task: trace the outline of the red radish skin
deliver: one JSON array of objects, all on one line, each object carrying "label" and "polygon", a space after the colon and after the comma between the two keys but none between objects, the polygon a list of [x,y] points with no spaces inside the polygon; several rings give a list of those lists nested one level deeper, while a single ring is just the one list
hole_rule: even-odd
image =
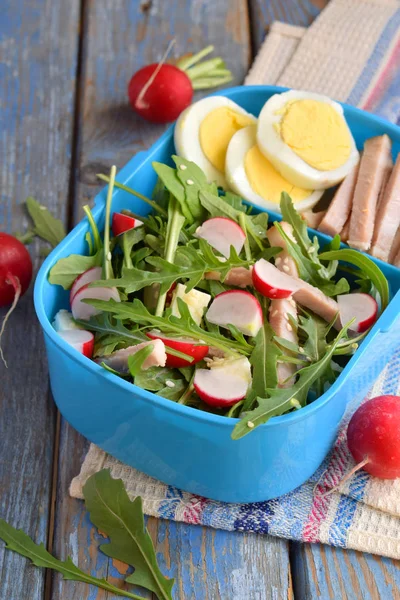
[{"label": "red radish skin", "polygon": [[112,299],[117,302],[120,302],[120,297],[117,288],[113,287],[108,288],[106,287],[96,287],[90,288],[88,283],[76,292],[71,305],[71,309],[74,319],[88,320],[93,316],[100,314],[102,311],[81,301],[85,299],[94,299],[108,301]]},{"label": "red radish skin", "polygon": [[167,349],[169,347],[192,357],[194,360],[191,362],[179,357],[172,355],[167,352],[167,359],[166,366],[172,368],[180,368],[193,365],[203,360],[209,351],[209,346],[205,345],[199,345],[195,340],[183,339],[175,339],[163,336],[161,333],[151,331],[146,334],[150,339],[158,339],[162,340]]},{"label": "red radish skin", "polygon": [[293,293],[302,286],[293,279],[293,278],[278,269],[271,263],[264,259],[260,259],[255,264],[252,271],[252,276],[253,284],[257,291],[262,294],[262,295],[272,299],[283,299],[291,297]]},{"label": "red radish skin", "polygon": [[[142,68],[134,74],[130,81],[128,88],[129,99],[133,110],[143,118],[154,123],[167,123],[176,120],[182,111],[190,105],[193,95],[193,88],[190,79],[181,69],[169,64],[152,64]],[[151,77],[155,78],[150,82]]]},{"label": "red radish skin", "polygon": [[389,395],[376,397],[367,401],[355,412],[350,421],[347,432],[347,440],[349,449],[355,461],[359,463],[358,467],[363,469],[372,475],[381,479],[395,479],[400,477],[400,397]]},{"label": "red radish skin", "polygon": [[114,213],[112,219],[112,231],[114,236],[118,236],[122,234],[143,224],[143,222],[131,216],[120,213]]},{"label": "red radish skin", "polygon": [[5,330],[6,325],[19,300],[20,296],[24,294],[28,288],[32,277],[32,262],[29,254],[24,245],[14,237],[4,232],[0,232],[0,307],[11,305],[4,318],[0,328],[0,357],[6,367],[7,365],[1,346],[1,339]]},{"label": "red radish skin", "polygon": [[74,330],[68,330],[59,332],[59,336],[79,352],[88,358],[92,358],[93,354],[94,346],[94,336],[91,332],[83,330],[76,329]]},{"label": "red radish skin", "polygon": [[102,267],[92,267],[77,277],[74,282],[71,288],[70,293],[70,304],[72,304],[74,297],[79,290],[83,287],[89,284],[99,280],[102,278]]},{"label": "red radish skin", "polygon": [[337,297],[340,313],[340,320],[343,327],[348,322],[355,317],[355,322],[348,328],[358,333],[363,333],[375,323],[378,315],[378,306],[376,300],[371,296],[365,293],[352,293],[348,294],[340,295]]},{"label": "red radish skin", "polygon": [[206,314],[207,321],[225,328],[230,324],[235,326],[245,335],[256,336],[263,323],[263,315],[261,306],[257,299],[249,292],[242,290],[228,290],[217,295],[211,304]]},{"label": "red radish skin", "polygon": [[196,236],[205,240],[216,250],[221,253],[224,257],[229,258],[231,245],[233,246],[237,254],[240,254],[246,238],[246,235],[240,226],[233,220],[225,217],[216,217],[206,220],[196,231]]},{"label": "red radish skin", "polygon": [[251,369],[249,361],[245,358],[241,358],[227,363],[221,366],[208,369],[197,369],[195,375],[193,383],[195,389],[199,397],[208,405],[218,408],[226,408],[231,406],[243,399],[246,395],[248,388],[251,383]]},{"label": "red radish skin", "polygon": [[29,253],[23,244],[14,237],[6,233],[0,232],[0,307],[11,305],[19,288],[19,295],[23,295],[28,288],[32,277],[32,262]]}]

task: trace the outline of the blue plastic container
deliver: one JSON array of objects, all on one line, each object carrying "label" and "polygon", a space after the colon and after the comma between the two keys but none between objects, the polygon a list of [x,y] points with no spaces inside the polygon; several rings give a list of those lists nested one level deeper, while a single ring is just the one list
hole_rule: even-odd
[{"label": "blue plastic container", "polygon": [[[34,299],[36,311],[44,332],[47,351],[51,386],[55,400],[63,416],[81,433],[113,456],[159,480],[187,491],[218,500],[230,502],[252,502],[270,499],[293,490],[313,474],[333,444],[339,423],[349,401],[364,394],[386,364],[399,342],[400,270],[376,260],[389,280],[393,299],[332,387],[315,402],[297,412],[274,418],[238,441],[232,441],[230,436],[236,420],[199,411],[156,396],[114,376],[95,363],[82,356],[60,338],[50,325],[55,314],[61,308],[69,308],[68,295],[61,287],[48,284],[49,269],[61,258],[71,254],[87,252],[84,236],[89,226],[85,218],[46,259],[36,279]],[[151,161],[167,162],[174,151],[172,127],[148,151],[137,154],[119,173],[118,180],[147,195],[151,194],[156,178]],[[387,133],[393,141],[394,156],[400,149],[400,128],[372,115],[349,106],[344,106],[346,117],[359,148],[371,136]],[[267,86],[233,88],[222,92],[251,113],[258,115],[264,103],[271,95],[285,90]],[[115,190],[113,200],[113,211],[127,208],[144,215],[148,212],[148,206],[122,190]],[[106,193],[105,188],[96,198],[93,214],[100,228],[104,227],[104,208]],[[328,236],[316,233],[322,245],[330,240]],[[271,221],[281,217],[277,214],[271,213]]]}]

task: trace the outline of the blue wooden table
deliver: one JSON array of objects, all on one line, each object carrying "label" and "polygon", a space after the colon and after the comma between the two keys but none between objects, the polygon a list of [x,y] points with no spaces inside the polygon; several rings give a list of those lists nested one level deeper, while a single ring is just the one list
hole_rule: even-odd
[{"label": "blue wooden table", "polygon": [[[137,151],[147,148],[162,131],[139,120],[126,104],[126,84],[132,73],[143,64],[158,60],[171,38],[176,37],[176,54],[197,50],[211,42],[226,59],[235,76],[235,83],[240,83],[272,20],[308,25],[328,0],[126,0],[2,0],[0,20],[0,230],[19,231],[26,225],[22,203],[31,194],[52,209],[70,227],[82,217],[81,206],[100,189],[94,174],[107,171],[112,163],[120,167]],[[106,576],[119,586],[125,567],[97,552],[98,537],[81,504],[68,496],[69,481],[79,471],[88,443],[59,417],[49,392],[42,336],[34,315],[31,292],[22,299],[5,334],[4,349],[10,362],[7,373],[0,365],[0,516],[47,545],[60,558],[69,555],[83,568],[98,576]],[[306,546],[264,536],[224,532],[149,518],[148,525],[164,572],[176,578],[174,597],[181,600],[355,599],[359,600],[400,599],[400,573],[396,561],[314,545]],[[7,551],[0,545],[0,600],[112,600],[108,593],[70,582],[30,566],[25,559]],[[32,246],[36,269],[40,262],[38,247]]]}]

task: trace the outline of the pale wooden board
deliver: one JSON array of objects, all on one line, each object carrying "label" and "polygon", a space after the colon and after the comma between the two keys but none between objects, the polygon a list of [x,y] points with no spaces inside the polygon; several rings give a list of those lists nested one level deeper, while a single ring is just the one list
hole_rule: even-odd
[{"label": "pale wooden board", "polygon": [[[122,1],[115,4],[108,0],[102,3],[91,3],[85,19],[84,36],[84,77],[81,88],[80,146],[75,205],[75,219],[80,218],[79,206],[100,189],[93,175],[99,171],[107,171],[114,162],[119,168],[136,152],[147,148],[160,134],[163,128],[146,124],[133,114],[127,103],[126,86],[131,74],[144,63],[158,60],[172,36],[177,37],[176,55],[188,51],[195,51],[211,42],[216,45],[216,53],[225,57],[235,75],[235,83],[241,83],[249,63],[249,40],[246,2],[239,0],[211,3],[207,0],[191,1],[177,0],[173,3],[154,2],[150,9],[143,13],[138,2]],[[258,600],[291,597],[291,589],[287,542],[266,537],[238,534],[149,519],[149,526],[161,564],[168,575],[178,578],[173,597],[181,599],[214,600],[241,600],[247,597]],[[116,567],[97,551],[99,540],[85,514],[83,503],[69,498],[67,492],[69,481],[78,472],[86,447],[85,441],[67,425],[63,423],[61,431],[56,525],[54,543],[56,552],[65,557],[69,552],[77,558],[80,565],[98,576],[119,575]],[[67,598],[75,600],[111,598],[105,592],[93,590],[88,591],[81,585],[63,581],[56,575],[53,580],[52,600]]]},{"label": "pale wooden board", "polygon": [[[58,0],[6,0],[0,12],[0,231],[22,230],[26,224],[22,203],[28,195],[34,195],[61,217],[66,218],[74,98],[78,21],[78,0],[70,0],[67,4]],[[54,436],[55,408],[48,392],[47,367],[41,330],[34,313],[31,287],[10,319],[3,341],[3,348],[9,364],[8,371],[0,363],[0,516],[15,526],[22,528],[38,542],[47,542]],[[43,597],[44,571],[32,567],[25,558],[4,550],[4,544],[0,541],[0,598],[7,600],[21,599],[38,600]],[[36,271],[40,263],[38,245],[34,244],[31,250]],[[6,312],[0,309],[0,320]]]}]

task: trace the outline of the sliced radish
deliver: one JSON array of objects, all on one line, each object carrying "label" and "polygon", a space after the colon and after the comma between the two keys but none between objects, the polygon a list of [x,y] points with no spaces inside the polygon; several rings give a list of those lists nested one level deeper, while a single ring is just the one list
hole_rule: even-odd
[{"label": "sliced radish", "polygon": [[78,329],[80,330],[70,330],[60,331],[59,334],[65,341],[73,347],[79,352],[88,358],[92,358],[93,354],[94,344],[94,336],[91,332],[84,330]]},{"label": "sliced radish", "polygon": [[301,283],[289,275],[282,271],[281,271],[271,263],[264,259],[260,259],[255,264],[252,273],[253,282],[254,286],[258,292],[267,297],[273,299],[282,299],[290,297],[291,295],[301,287]]},{"label": "sliced radish", "polygon": [[70,293],[70,304],[72,304],[73,299],[75,295],[80,289],[88,284],[101,279],[102,277],[102,268],[98,266],[99,267],[93,267],[87,270],[76,278],[71,288]]},{"label": "sliced radish", "polygon": [[112,222],[112,231],[114,236],[121,235],[127,231],[137,227],[144,224],[143,222],[129,215],[121,213],[113,213]]},{"label": "sliced radish", "polygon": [[206,240],[210,245],[224,256],[229,259],[231,246],[233,246],[237,254],[241,252],[246,238],[245,234],[241,227],[234,221],[225,217],[215,217],[204,222],[196,231],[196,236]]},{"label": "sliced radish", "polygon": [[355,317],[355,322],[350,326],[350,330],[360,333],[365,331],[376,321],[378,313],[378,306],[376,300],[371,296],[365,293],[349,293],[351,294],[338,295],[337,300],[339,306],[340,320],[343,327],[348,322]]},{"label": "sliced radish", "polygon": [[167,353],[167,358],[166,367],[179,368],[196,364],[204,358],[209,353],[209,346],[201,344],[190,338],[172,338],[165,336],[160,332],[154,329],[146,334],[150,339],[159,339],[163,341],[165,346],[176,350],[192,357],[194,360],[191,362],[179,357]]},{"label": "sliced radish", "polygon": [[85,284],[75,295],[71,304],[71,308],[74,319],[78,319],[87,320],[96,315],[101,313],[102,311],[88,304],[83,303],[82,300],[87,299],[94,299],[108,301],[111,299],[115,300],[116,302],[120,302],[120,297],[117,288],[113,287],[108,288],[106,287],[89,287],[89,284]]},{"label": "sliced radish", "polygon": [[231,361],[221,361],[221,366],[216,366],[209,369],[197,369],[194,378],[194,387],[197,393],[202,400],[209,405],[220,408],[229,407],[244,398],[251,383],[251,368],[248,359],[244,358]]},{"label": "sliced radish", "polygon": [[236,326],[243,334],[251,336],[256,336],[263,323],[263,316],[262,309],[257,299],[249,292],[242,290],[228,290],[217,295],[213,301],[206,315],[207,320],[211,323],[227,328],[229,324]]},{"label": "sliced radish", "polygon": [[57,312],[54,319],[53,324],[54,329],[58,332],[72,330],[81,329],[83,328],[74,321],[72,313],[64,309],[62,309]]}]

